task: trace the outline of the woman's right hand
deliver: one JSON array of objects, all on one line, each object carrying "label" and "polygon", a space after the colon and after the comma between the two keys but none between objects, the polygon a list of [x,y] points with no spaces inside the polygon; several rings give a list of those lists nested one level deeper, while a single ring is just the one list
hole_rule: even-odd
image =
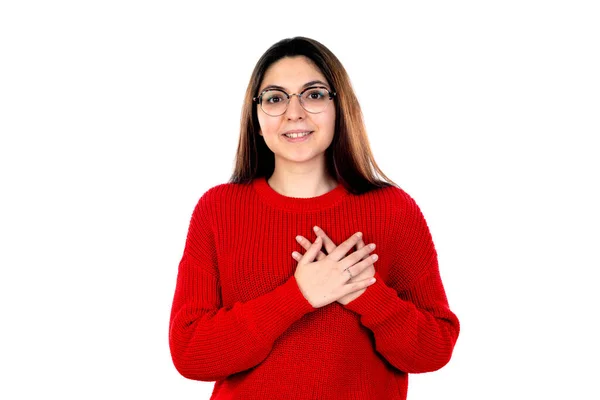
[{"label": "woman's right hand", "polygon": [[355,282],[347,283],[352,276],[356,276],[375,262],[374,256],[361,260],[372,251],[371,246],[365,246],[349,255],[345,255],[362,239],[362,234],[359,232],[337,246],[335,250],[320,260],[314,261],[322,246],[322,240],[319,236],[304,254],[298,263],[294,276],[302,293],[308,302],[315,308],[319,308],[334,302],[350,293],[364,289],[374,283],[374,277]]}]

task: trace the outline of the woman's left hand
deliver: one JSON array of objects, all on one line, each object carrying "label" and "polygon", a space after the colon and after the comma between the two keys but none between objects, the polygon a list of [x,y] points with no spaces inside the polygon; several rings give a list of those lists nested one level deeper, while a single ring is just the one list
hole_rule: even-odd
[{"label": "woman's left hand", "polygon": [[[314,230],[317,236],[321,237],[324,246],[328,254],[330,254],[335,250],[337,246],[325,233],[322,229],[315,227]],[[350,282],[363,280],[374,276],[375,272],[375,267],[371,265],[360,273],[348,281]],[[337,300],[341,305],[346,305],[364,293],[367,288],[351,293]],[[308,250],[312,244],[307,238],[299,236],[302,238],[297,242],[306,250]],[[365,244],[362,237],[356,245],[357,250],[364,248]],[[298,262],[303,256],[297,252],[293,252],[292,257]],[[320,260],[326,256],[321,250],[315,259]],[[369,256],[368,254],[365,258]]]}]

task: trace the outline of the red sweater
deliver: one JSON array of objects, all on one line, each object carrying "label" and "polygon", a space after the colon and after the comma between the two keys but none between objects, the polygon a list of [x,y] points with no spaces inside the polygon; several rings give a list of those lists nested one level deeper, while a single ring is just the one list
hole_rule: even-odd
[{"label": "red sweater", "polygon": [[[449,361],[459,332],[459,321],[450,310],[438,270],[437,255],[425,220],[414,200],[405,192],[395,187],[378,189],[362,195],[352,195],[341,185],[328,193],[310,199],[285,197],[272,189],[263,177],[248,184],[224,184],[213,187],[202,196],[193,212],[178,274],[170,321],[169,342],[174,365],[184,377],[204,381],[216,381],[211,399],[277,400],[308,399],[406,399],[409,374],[438,370]],[[321,308],[313,308],[300,291],[294,276],[297,263],[291,256],[292,251],[306,252],[294,239],[298,234],[314,240],[313,225],[319,226],[337,245],[359,230],[365,243],[375,242],[379,258],[375,265],[377,281],[360,296],[345,306],[335,302]]]}]

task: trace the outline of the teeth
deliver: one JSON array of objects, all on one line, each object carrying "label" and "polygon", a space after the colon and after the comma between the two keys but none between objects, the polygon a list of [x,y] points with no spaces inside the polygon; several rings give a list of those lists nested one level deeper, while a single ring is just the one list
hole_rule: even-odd
[{"label": "teeth", "polygon": [[306,131],[308,132],[297,133],[285,134],[286,137],[291,138],[303,137],[308,135],[309,133],[310,135],[310,131]]}]

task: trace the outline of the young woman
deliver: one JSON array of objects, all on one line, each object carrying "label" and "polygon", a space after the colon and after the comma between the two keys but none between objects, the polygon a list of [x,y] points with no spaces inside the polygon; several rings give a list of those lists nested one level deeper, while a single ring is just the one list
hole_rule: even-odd
[{"label": "young woman", "polygon": [[[277,42],[263,54],[253,71],[245,98],[235,170],[230,182],[210,188],[200,199],[193,212],[179,269],[172,309],[169,334],[171,354],[177,370],[188,379],[216,381],[211,399],[406,399],[409,374],[437,370],[449,361],[459,333],[459,321],[449,308],[439,273],[436,251],[424,217],[413,199],[384,175],[372,157],[358,103],[343,65],[325,46],[312,39],[297,37]],[[376,178],[375,170],[386,179]]]}]

